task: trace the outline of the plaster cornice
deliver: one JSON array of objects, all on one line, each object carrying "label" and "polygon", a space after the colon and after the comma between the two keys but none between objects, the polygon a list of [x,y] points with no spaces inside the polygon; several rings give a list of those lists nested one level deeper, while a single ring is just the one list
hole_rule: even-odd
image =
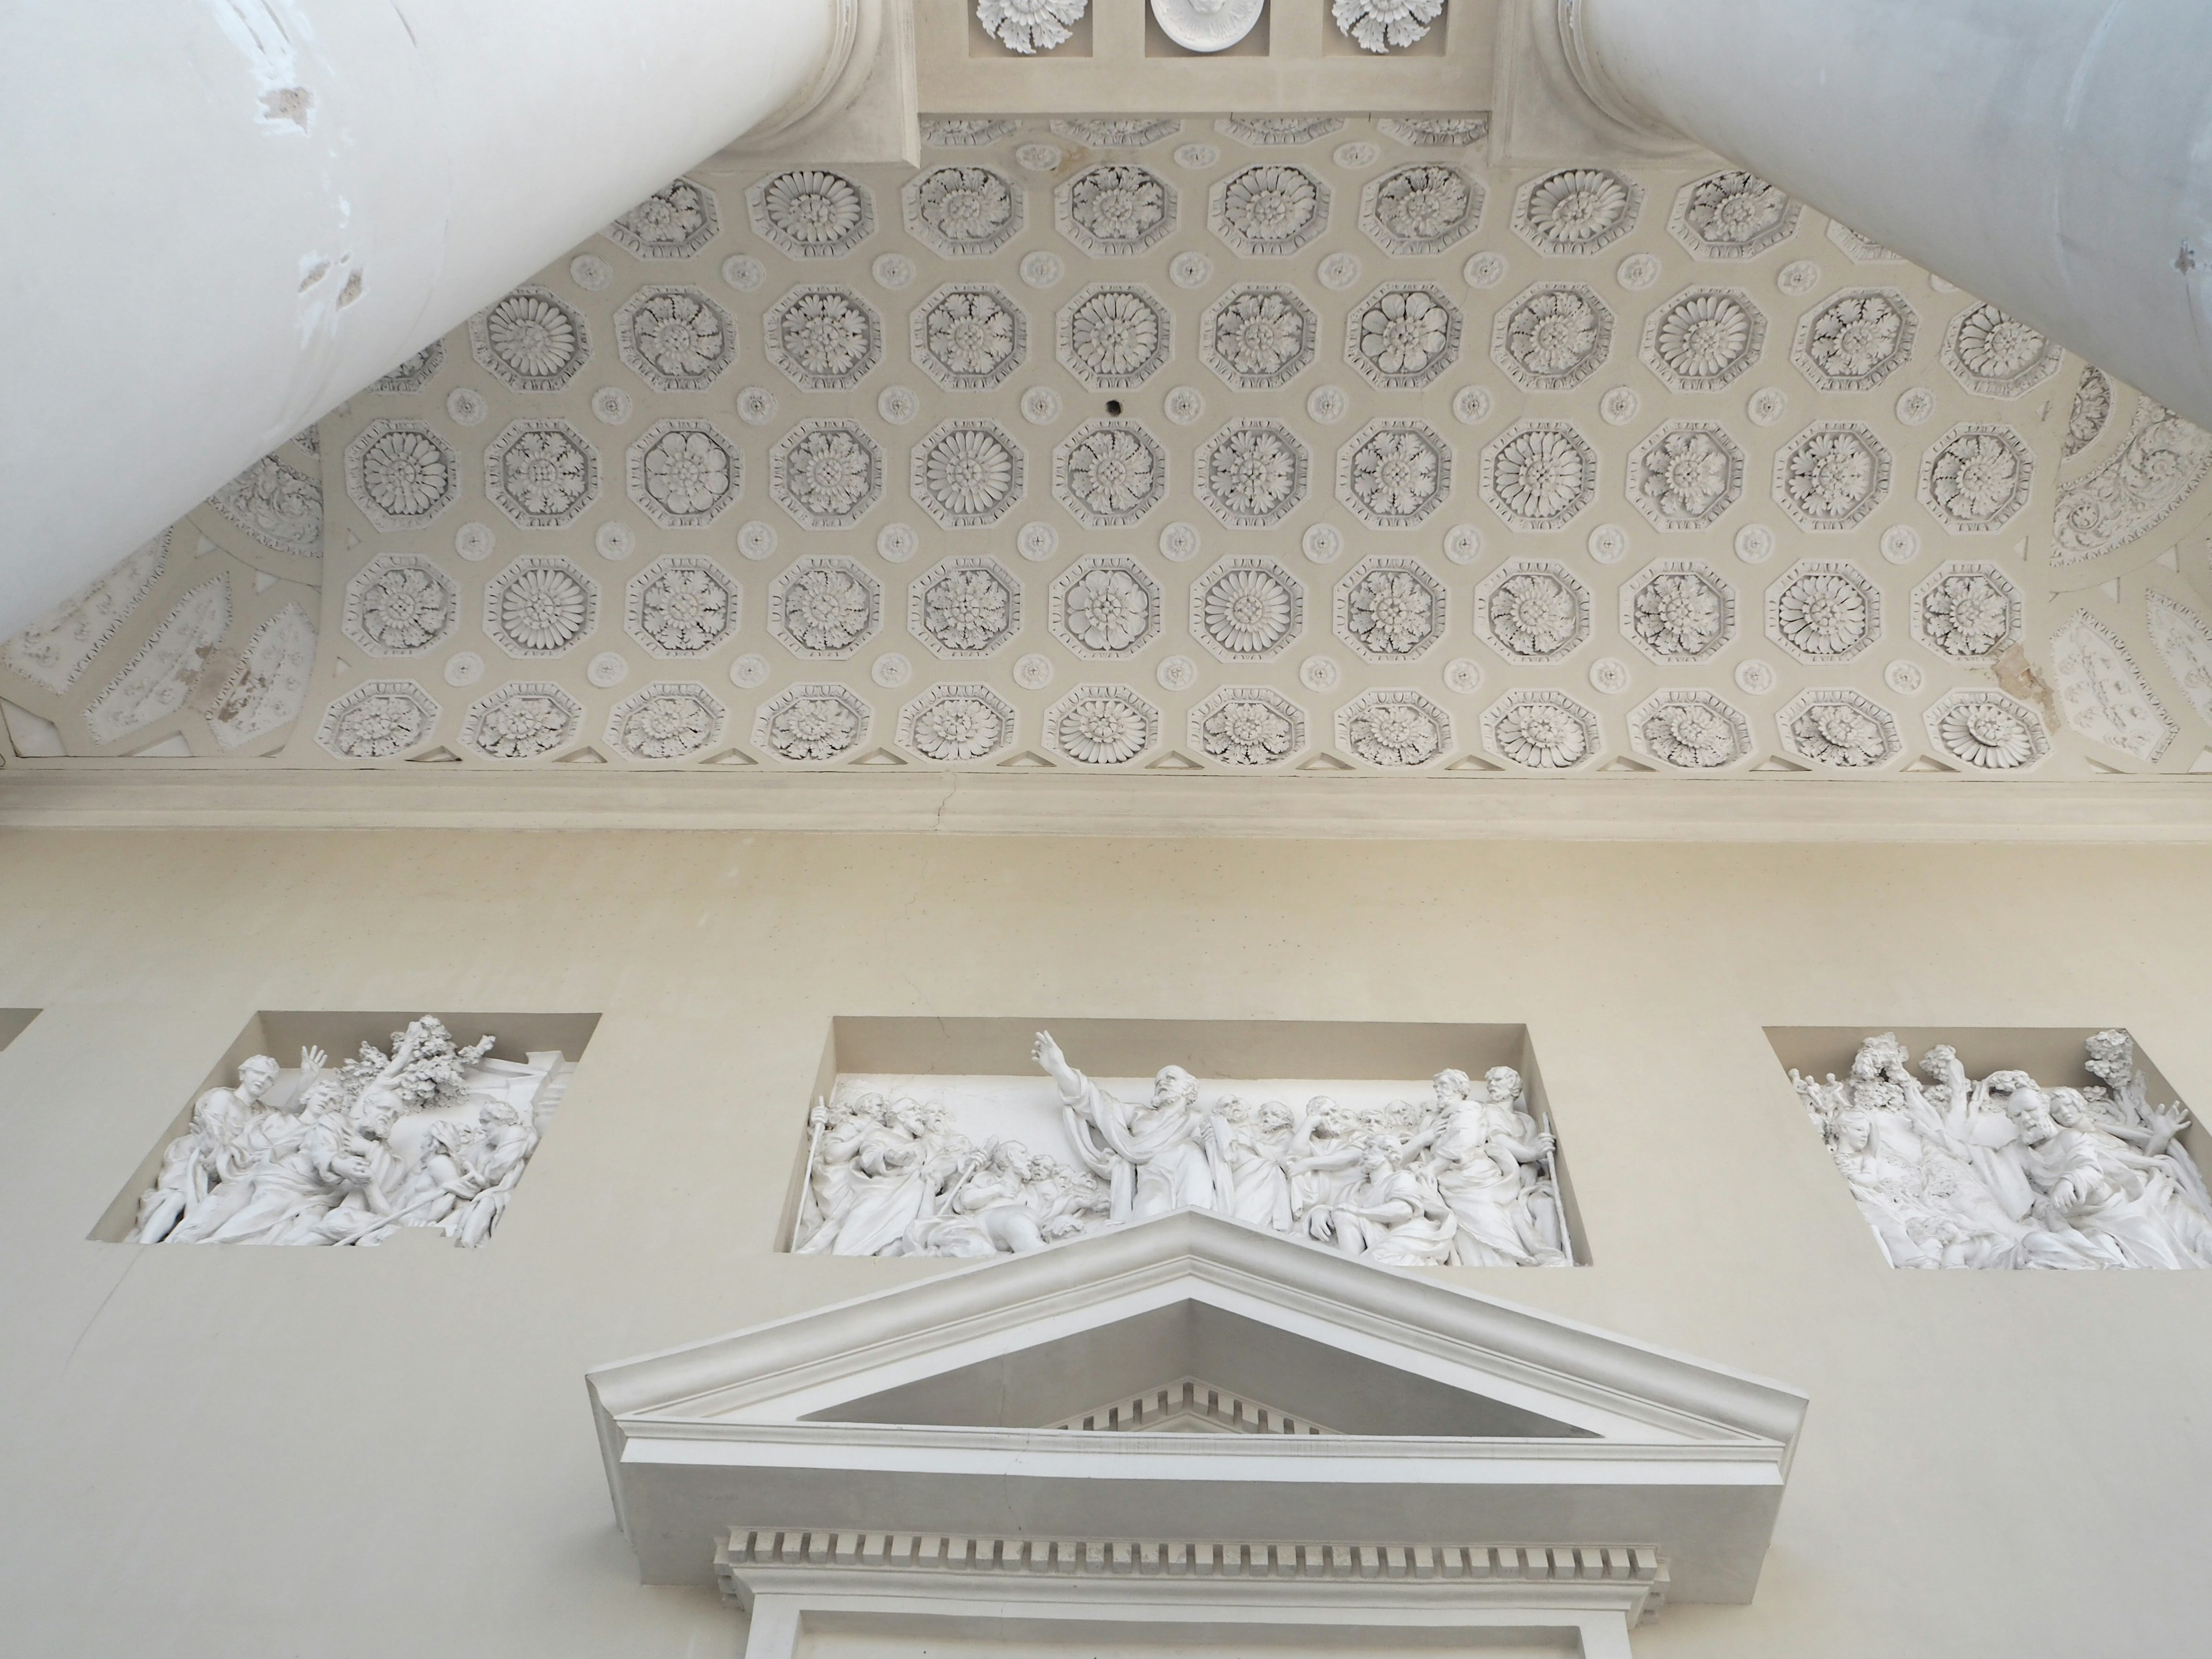
[{"label": "plaster cornice", "polygon": [[1796,776],[1680,780],[1645,777],[1257,777],[840,773],[619,775],[569,767],[497,774],[456,767],[388,771],[267,771],[137,761],[46,768],[18,763],[0,774],[0,829],[667,830],[1327,839],[2106,843],[2197,844],[2212,842],[2212,781],[2184,775],[2017,781],[1978,787],[1939,778],[1835,779]]}]

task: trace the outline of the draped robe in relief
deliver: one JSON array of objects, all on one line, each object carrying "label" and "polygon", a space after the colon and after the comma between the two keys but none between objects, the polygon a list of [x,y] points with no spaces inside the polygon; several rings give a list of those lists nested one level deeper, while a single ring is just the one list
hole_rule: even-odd
[{"label": "draped robe in relief", "polygon": [[1233,1179],[1222,1166],[1210,1133],[1200,1139],[1211,1116],[1191,1103],[1178,1100],[1164,1105],[1124,1103],[1105,1094],[1087,1076],[1073,1072],[1080,1085],[1078,1094],[1063,1101],[1067,1134],[1088,1168],[1109,1182],[1110,1218],[1115,1222],[1162,1213],[1176,1208],[1228,1209],[1224,1194],[1233,1194]]}]

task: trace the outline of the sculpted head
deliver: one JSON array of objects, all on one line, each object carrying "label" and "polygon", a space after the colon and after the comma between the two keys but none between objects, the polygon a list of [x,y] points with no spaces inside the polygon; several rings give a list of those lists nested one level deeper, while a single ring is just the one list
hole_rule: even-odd
[{"label": "sculpted head", "polygon": [[1263,1103],[1259,1111],[1259,1121],[1262,1131],[1271,1135],[1286,1133],[1291,1128],[1295,1120],[1289,1108],[1279,1102],[1271,1101]]},{"label": "sculpted head", "polygon": [[255,1054],[242,1061],[238,1071],[238,1085],[235,1091],[241,1098],[250,1102],[258,1100],[276,1082],[282,1069],[278,1061],[267,1054]]},{"label": "sculpted head", "polygon": [[1832,1140],[1839,1151],[1854,1155],[1863,1152],[1870,1143],[1873,1125],[1870,1113],[1861,1108],[1847,1105],[1837,1110],[1829,1120],[1829,1130]]},{"label": "sculpted head", "polygon": [[1393,1164],[1392,1149],[1387,1138],[1377,1133],[1362,1136],[1359,1144],[1361,1151],[1360,1167],[1364,1175],[1372,1177],[1389,1170]]},{"label": "sculpted head", "polygon": [[2001,1097],[2001,1105],[2030,1145],[2039,1145],[2056,1133],[2049,1098],[2029,1074],[2015,1069],[1994,1073],[1987,1081],[1991,1092]]},{"label": "sculpted head", "polygon": [[1449,1068],[1437,1073],[1432,1080],[1432,1089],[1437,1104],[1448,1106],[1467,1098],[1473,1089],[1468,1073],[1455,1068]]},{"label": "sculpted head", "polygon": [[1152,1102],[1155,1109],[1194,1106],[1197,1103],[1199,1091],[1198,1082],[1193,1075],[1180,1066],[1170,1066],[1161,1069],[1155,1078]]},{"label": "sculpted head", "polygon": [[1486,1088],[1490,1100],[1495,1103],[1510,1106],[1516,1102],[1523,1091],[1523,1079],[1515,1067],[1504,1066],[1491,1067],[1485,1074]]},{"label": "sculpted head", "polygon": [[2063,1086],[2053,1088],[2049,1093],[2048,1115],[2057,1126],[2069,1128],[2081,1127],[2093,1122],[2094,1119],[2085,1097],[2080,1091]]}]

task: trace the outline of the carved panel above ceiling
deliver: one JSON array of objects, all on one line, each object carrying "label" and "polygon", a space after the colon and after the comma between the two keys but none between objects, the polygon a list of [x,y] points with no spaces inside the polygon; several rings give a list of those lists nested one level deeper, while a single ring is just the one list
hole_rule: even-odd
[{"label": "carved panel above ceiling", "polygon": [[582,759],[621,769],[831,768],[1253,772],[2063,776],[2212,767],[2212,624],[2203,526],[2212,440],[1993,309],[1741,173],[1490,167],[1478,117],[962,118],[929,119],[922,170],[717,165],[674,184],[243,475],[162,538],[0,652],[0,708],[12,752],[34,767],[123,756],[330,769],[449,761],[479,771]]}]

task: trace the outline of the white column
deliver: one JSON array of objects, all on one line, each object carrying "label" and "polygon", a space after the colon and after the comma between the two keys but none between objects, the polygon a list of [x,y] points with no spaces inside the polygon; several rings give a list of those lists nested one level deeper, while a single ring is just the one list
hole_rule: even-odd
[{"label": "white column", "polygon": [[19,0],[0,11],[0,638],[103,570],[276,444],[683,172],[740,136],[792,127],[849,94],[874,56],[879,0]]},{"label": "white column", "polygon": [[1758,173],[1847,224],[2039,326],[2077,352],[2199,422],[2212,427],[2212,4],[2204,0],[1557,0],[1564,46],[1586,93],[1616,118],[1671,129]]}]

